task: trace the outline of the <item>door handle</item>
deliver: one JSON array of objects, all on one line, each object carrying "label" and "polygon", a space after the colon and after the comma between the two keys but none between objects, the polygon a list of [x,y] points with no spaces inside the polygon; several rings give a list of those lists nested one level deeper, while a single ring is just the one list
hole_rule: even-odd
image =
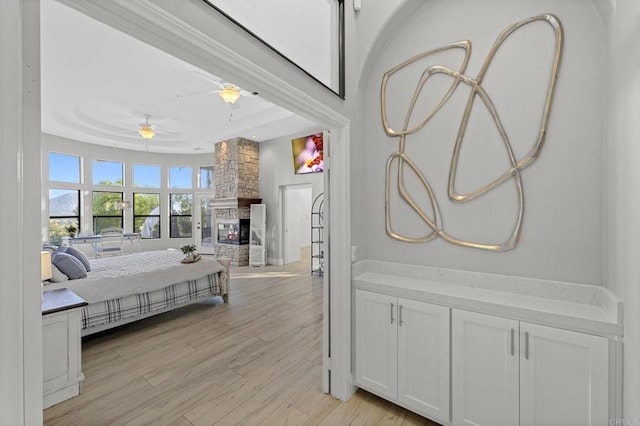
[{"label": "door handle", "polygon": [[525,359],[529,360],[529,332],[525,332]]},{"label": "door handle", "polygon": [[399,326],[402,326],[403,322],[402,316],[403,306],[401,305],[399,305],[399,309],[398,320]]},{"label": "door handle", "polygon": [[390,303],[390,324],[393,324],[394,320],[393,314],[394,308],[394,304],[392,303]]}]

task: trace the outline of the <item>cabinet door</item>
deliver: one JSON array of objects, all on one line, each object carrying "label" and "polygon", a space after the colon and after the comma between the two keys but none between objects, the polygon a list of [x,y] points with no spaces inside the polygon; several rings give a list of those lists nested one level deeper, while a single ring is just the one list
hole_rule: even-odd
[{"label": "cabinet door", "polygon": [[399,298],[398,303],[398,400],[410,409],[434,419],[440,420],[445,423],[449,423],[449,389],[450,323],[449,308]]},{"label": "cabinet door", "polygon": [[43,316],[43,358],[43,372],[44,390],[54,389],[67,383],[71,375],[69,361],[71,355],[71,349],[69,343],[69,324],[67,312],[62,312]]},{"label": "cabinet door", "polygon": [[355,326],[356,348],[355,363],[356,383],[360,386],[384,397],[395,399],[397,394],[397,298],[361,290],[356,290],[355,299],[355,313],[356,317]]},{"label": "cabinet door", "polygon": [[521,425],[574,425],[578,426],[603,425],[608,424],[608,340],[601,337],[525,323],[521,324],[521,357],[520,364],[521,386]]},{"label": "cabinet door", "polygon": [[452,385],[453,425],[493,426],[512,426],[519,424],[519,389],[518,366],[519,360],[518,321],[453,309],[452,317]]}]

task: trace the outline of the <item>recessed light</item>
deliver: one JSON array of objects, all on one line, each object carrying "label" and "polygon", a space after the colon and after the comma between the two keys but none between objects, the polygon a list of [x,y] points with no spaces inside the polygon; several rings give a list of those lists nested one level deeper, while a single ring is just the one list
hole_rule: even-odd
[{"label": "recessed light", "polygon": [[254,135],[251,137],[254,139],[256,139],[256,136]]}]

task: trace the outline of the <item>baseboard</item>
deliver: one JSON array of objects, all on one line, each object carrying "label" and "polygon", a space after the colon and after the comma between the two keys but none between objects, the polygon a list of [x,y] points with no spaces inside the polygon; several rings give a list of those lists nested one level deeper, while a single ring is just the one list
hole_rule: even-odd
[{"label": "baseboard", "polygon": [[272,265],[279,266],[283,266],[284,264],[284,263],[283,259],[281,259],[267,258],[267,264]]}]

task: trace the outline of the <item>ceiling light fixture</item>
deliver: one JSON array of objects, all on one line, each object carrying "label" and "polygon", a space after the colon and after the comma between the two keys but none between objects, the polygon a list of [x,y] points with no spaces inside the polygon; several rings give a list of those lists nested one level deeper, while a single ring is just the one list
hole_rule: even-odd
[{"label": "ceiling light fixture", "polygon": [[145,123],[140,123],[138,132],[145,140],[149,140],[153,138],[156,134],[152,126],[149,122],[149,117],[147,114]]},{"label": "ceiling light fixture", "polygon": [[239,90],[236,86],[229,84],[225,84],[223,90],[222,88],[219,92],[220,97],[222,98],[224,102],[231,104],[235,103],[241,95]]},{"label": "ceiling light fixture", "polygon": [[150,126],[146,126],[142,125],[144,126],[140,126],[139,133],[143,138],[148,140],[153,138],[155,136],[155,132]]}]

